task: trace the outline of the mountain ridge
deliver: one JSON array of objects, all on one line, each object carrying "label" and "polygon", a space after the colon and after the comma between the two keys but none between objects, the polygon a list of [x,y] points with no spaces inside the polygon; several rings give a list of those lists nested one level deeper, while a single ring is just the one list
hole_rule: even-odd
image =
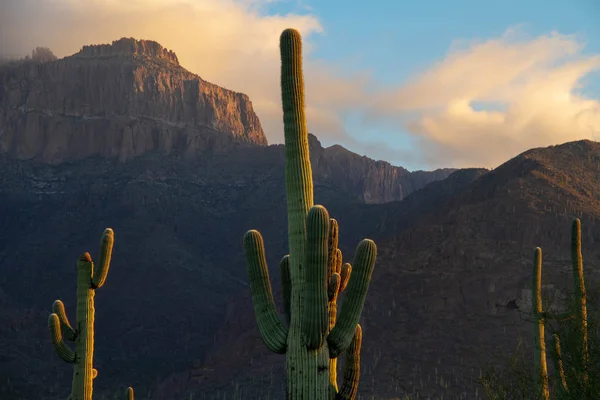
[{"label": "mountain ridge", "polygon": [[[48,341],[44,322],[53,300],[61,297],[68,307],[74,300],[72,269],[81,250],[95,251],[98,233],[106,226],[114,227],[116,240],[111,278],[97,299],[97,366],[101,376],[95,386],[99,398],[109,398],[119,384],[132,384],[154,400],[170,398],[174,394],[231,392],[233,381],[247,398],[256,398],[265,387],[277,397],[283,359],[268,352],[258,336],[248,292],[240,241],[245,231],[256,227],[263,233],[277,297],[277,262],[287,247],[283,155],[279,146],[236,149],[237,165],[224,156],[192,160],[150,153],[120,164],[97,157],[57,166],[1,157],[0,208],[11,212],[0,213],[0,259],[0,308],[4,324],[0,324],[0,334],[7,340],[0,347],[0,371],[12,380],[10,386],[0,384],[1,394],[27,400],[57,398],[68,385],[68,368],[61,368]],[[599,265],[600,254],[593,245],[600,240],[600,203],[596,196],[600,143],[575,142],[526,152],[491,171],[474,169],[456,171],[445,180],[432,182],[399,201],[377,204],[360,203],[332,179],[315,185],[315,202],[325,204],[340,224],[340,245],[346,260],[351,260],[355,243],[367,234],[378,243],[379,256],[363,318],[364,339],[360,393],[390,399],[412,391],[422,397],[454,394],[458,398],[476,399],[475,368],[481,367],[481,352],[492,355],[496,348],[512,351],[520,334],[527,344],[531,327],[509,303],[527,305],[533,246],[544,247],[545,279],[558,285],[568,269],[570,217],[582,217],[584,261],[591,286],[599,276],[589,265]]]}]

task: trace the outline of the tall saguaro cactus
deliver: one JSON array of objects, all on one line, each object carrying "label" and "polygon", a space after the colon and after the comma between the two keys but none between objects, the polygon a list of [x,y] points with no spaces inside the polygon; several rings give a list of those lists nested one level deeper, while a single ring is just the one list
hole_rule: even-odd
[{"label": "tall saguaro cactus", "polygon": [[[71,394],[68,400],[91,400],[93,391],[93,380],[98,374],[97,370],[93,368],[94,340],[94,320],[95,314],[94,299],[96,289],[102,287],[106,279],[109,270],[114,240],[114,231],[108,227],[104,232],[101,239],[100,251],[98,264],[95,266],[89,253],[84,253],[79,259],[77,265],[77,292],[76,323],[74,327],[68,320],[64,305],[60,300],[56,300],[53,305],[53,312],[49,317],[48,323],[53,344],[59,356],[66,362],[74,364],[74,370]],[[64,342],[63,338],[75,342],[75,351],[71,350]],[[133,396],[133,389],[130,394]]]},{"label": "tall saguaro cactus", "polygon": [[[281,63],[281,80],[285,141],[285,171],[288,219],[289,255],[280,260],[284,302],[287,323],[283,323],[276,311],[272,293],[262,237],[257,230],[249,230],[244,237],[244,248],[248,270],[250,287],[258,326],[265,344],[272,351],[286,354],[287,399],[294,400],[354,399],[357,392],[362,331],[358,323],[365,300],[376,257],[376,247],[373,241],[365,239],[357,246],[353,268],[348,264],[342,265],[342,255],[337,246],[338,226],[323,206],[313,205],[313,188],[304,103],[304,87],[302,67],[302,46],[300,34],[296,30],[286,29],[280,37]],[[336,378],[336,357],[346,351],[344,383],[338,393]],[[348,292],[337,317],[337,296],[347,286]]]},{"label": "tall saguaro cactus", "polygon": [[572,268],[576,306],[575,309],[575,318],[579,330],[581,345],[581,359],[583,368],[582,373],[582,381],[585,387],[588,381],[588,364],[589,360],[588,347],[587,307],[587,298],[584,278],[581,245],[581,223],[579,219],[574,219],[572,226],[571,253],[572,259]]}]

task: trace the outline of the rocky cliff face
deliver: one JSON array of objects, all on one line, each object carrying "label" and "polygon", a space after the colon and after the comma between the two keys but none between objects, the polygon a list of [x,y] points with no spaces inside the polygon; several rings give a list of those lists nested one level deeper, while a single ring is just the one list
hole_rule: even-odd
[{"label": "rocky cliff face", "polygon": [[411,172],[401,167],[394,166],[384,161],[376,161],[367,157],[356,154],[339,145],[323,148],[317,138],[309,133],[309,141],[314,179],[316,185],[326,181],[331,181],[339,188],[346,192],[358,194],[356,200],[369,204],[375,204],[401,200],[410,194],[431,182],[444,179],[457,169],[440,169],[433,171],[419,171]]},{"label": "rocky cliff face", "polygon": [[116,157],[125,160],[153,150],[191,154],[207,150],[220,151],[240,143],[266,145],[267,141],[249,98],[243,94],[230,91],[205,81],[181,67],[175,54],[152,41],[123,38],[108,45],[86,46],[78,53],[56,61],[44,63],[29,62],[3,66],[0,70],[0,152],[21,159],[33,159],[50,163],[58,163],[94,156]]},{"label": "rocky cliff face", "polygon": [[[230,154],[228,161],[242,168],[249,168],[248,160],[267,156],[259,150],[268,144],[260,123],[247,96],[220,87],[205,81],[180,66],[176,54],[155,42],[123,38],[111,44],[84,46],[80,52],[63,59],[46,62],[23,60],[0,66],[0,153],[12,158],[40,161],[44,163],[55,164],[98,156],[126,161],[153,151],[184,156]],[[339,189],[350,195],[349,200],[365,203],[383,203],[400,200],[432,181],[446,178],[454,169],[446,169],[429,172],[418,171],[412,173],[403,168],[357,155],[338,145],[324,149],[314,135],[309,135],[315,185],[328,185],[331,181]],[[272,154],[272,168],[283,168],[283,145],[277,145],[267,154]],[[233,149],[244,144],[251,145],[243,153],[232,153]]]}]

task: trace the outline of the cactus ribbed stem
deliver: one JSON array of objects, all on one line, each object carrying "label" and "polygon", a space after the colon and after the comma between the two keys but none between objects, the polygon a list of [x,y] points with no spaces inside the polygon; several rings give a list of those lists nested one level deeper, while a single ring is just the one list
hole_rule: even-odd
[{"label": "cactus ribbed stem", "polygon": [[313,205],[313,191],[312,172],[309,155],[308,136],[305,113],[304,83],[302,61],[302,43],[300,33],[293,29],[286,29],[281,35],[280,39],[281,61],[281,81],[285,145],[285,168],[288,217],[288,227],[291,273],[291,278],[293,285],[302,284],[304,279],[302,268],[306,242],[306,217],[308,212]]},{"label": "cactus ribbed stem", "polygon": [[289,255],[286,255],[281,259],[280,264],[280,270],[282,287],[282,291],[284,308],[284,312],[287,324],[289,326],[291,319],[291,312],[290,308],[291,296],[291,282],[289,264]]},{"label": "cactus ribbed stem", "polygon": [[74,375],[72,387],[72,400],[91,400],[93,391],[92,378],[94,343],[94,323],[95,315],[94,302],[95,292],[90,285],[93,272],[93,264],[89,253],[84,253],[81,257],[78,263],[77,307],[76,318],[77,322],[78,340],[76,340],[76,361],[74,365]]},{"label": "cactus ribbed stem", "polygon": [[572,260],[572,268],[574,283],[575,298],[577,303],[576,310],[577,326],[579,326],[581,338],[582,377],[585,386],[587,385],[588,377],[588,340],[587,317],[587,300],[584,277],[581,247],[581,224],[579,219],[575,219],[572,224],[571,252]]},{"label": "cactus ribbed stem", "polygon": [[307,215],[307,241],[305,269],[306,273],[304,302],[304,321],[303,326],[307,345],[309,349],[318,349],[322,347],[329,328],[328,295],[328,283],[327,279],[328,273],[328,250],[329,216],[326,209],[321,206],[313,206]]}]

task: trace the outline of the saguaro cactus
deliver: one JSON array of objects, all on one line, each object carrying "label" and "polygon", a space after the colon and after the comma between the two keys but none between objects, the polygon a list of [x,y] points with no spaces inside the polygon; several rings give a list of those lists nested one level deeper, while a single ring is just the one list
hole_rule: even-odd
[{"label": "saguaro cactus", "polygon": [[546,360],[545,335],[545,324],[542,301],[541,285],[542,275],[542,250],[538,246],[534,253],[534,269],[532,287],[532,309],[534,320],[534,354],[535,376],[537,385],[536,392],[536,396],[541,395],[544,400],[549,400],[547,363]]},{"label": "saguaro cactus", "polygon": [[589,360],[588,347],[587,308],[587,298],[584,278],[581,245],[581,223],[579,219],[574,219],[572,225],[571,253],[572,259],[572,268],[576,308],[575,309],[575,316],[581,342],[582,381],[585,387],[588,382],[588,364]]},{"label": "saguaro cactus", "polygon": [[[93,380],[99,374],[93,367],[94,339],[94,323],[95,309],[94,304],[95,290],[103,286],[109,270],[114,240],[113,229],[107,228],[102,235],[100,249],[99,259],[96,269],[89,253],[84,253],[79,259],[77,265],[77,294],[76,323],[74,327],[70,324],[63,304],[60,300],[56,300],[53,305],[53,311],[48,320],[52,342],[59,356],[66,362],[74,364],[74,370],[71,394],[68,400],[91,400],[93,391]],[[71,350],[64,342],[63,338],[75,342],[75,351]],[[133,396],[133,389],[130,394]]]},{"label": "saguaro cactus", "polygon": [[[266,346],[274,352],[286,354],[287,398],[295,400],[321,400],[330,398],[351,399],[356,395],[362,330],[358,324],[366,296],[376,257],[376,247],[373,241],[365,239],[357,246],[352,276],[350,280],[351,264],[342,264],[342,256],[337,246],[338,223],[329,217],[327,210],[319,205],[313,206],[313,188],[304,105],[304,88],[302,68],[302,47],[300,34],[296,30],[286,29],[280,37],[282,98],[284,119],[286,193],[287,197],[289,254],[281,260],[282,285],[287,325],[282,322],[275,309],[262,237],[257,230],[249,230],[244,237],[244,247],[254,308],[259,329]],[[339,394],[337,390],[335,358],[345,350],[347,355],[344,374],[345,381]],[[348,294],[337,317],[337,296],[347,285]]]},{"label": "saguaro cactus", "polygon": [[[581,374],[580,387],[575,396],[588,396],[588,365],[589,361],[588,346],[587,311],[587,302],[581,250],[581,223],[579,219],[574,219],[572,223],[572,238],[571,242],[572,270],[574,284],[575,302],[575,310],[574,315],[569,313],[558,315],[559,319],[568,319],[574,316],[578,335],[581,365],[577,366],[577,372]],[[543,310],[541,292],[542,268],[542,253],[540,248],[536,248],[534,255],[534,263],[532,293],[532,310],[534,318],[534,364],[538,386],[536,387],[537,395],[546,400],[550,399],[544,335],[545,327],[545,320],[552,315]],[[559,382],[555,385],[557,392],[569,393],[570,389],[564,367],[559,334],[553,335],[554,343],[554,362]]]}]

